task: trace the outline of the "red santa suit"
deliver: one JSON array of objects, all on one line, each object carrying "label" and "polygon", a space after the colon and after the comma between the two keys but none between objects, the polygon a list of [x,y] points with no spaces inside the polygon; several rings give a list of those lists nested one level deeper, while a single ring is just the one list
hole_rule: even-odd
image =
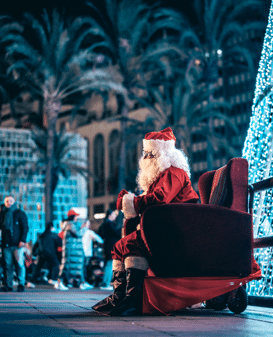
[{"label": "red santa suit", "polygon": [[[142,214],[148,207],[157,204],[179,203],[192,202],[197,202],[198,198],[197,193],[193,190],[189,176],[190,173],[179,167],[175,167],[171,165],[161,172],[153,183],[149,187],[147,191],[144,195],[136,196],[123,190],[118,197],[117,208],[122,208],[122,210],[126,219],[130,219]],[[127,235],[116,243],[113,248],[112,255],[113,260],[118,260],[124,262],[127,257],[142,257],[148,259],[149,255],[146,247],[141,237],[140,230],[137,230],[132,233]],[[154,132],[146,135],[144,142],[144,149],[152,150],[156,148],[154,152],[161,151],[162,141],[160,138],[158,143],[156,141],[155,136],[160,137],[160,133]],[[139,259],[138,260],[134,258],[131,262],[131,268],[136,263],[140,263],[143,265],[137,265],[140,269],[145,267]],[[173,140],[173,133],[170,140],[163,140],[163,146],[166,148],[165,142]],[[174,142],[171,142],[172,147],[171,150],[178,151],[174,147]],[[163,129],[162,138],[166,136]],[[171,164],[171,161],[167,161],[166,165]],[[181,164],[179,160],[177,164]],[[122,204],[120,200],[122,197]],[[155,141],[151,143],[151,140]],[[168,128],[169,133],[170,128]]]},{"label": "red santa suit", "polygon": [[[191,185],[189,168],[186,156],[180,151],[175,148],[175,138],[171,129],[167,128],[159,132],[154,132],[148,133],[143,141],[143,146],[144,154],[140,162],[140,171],[137,179],[139,185],[144,192],[141,196],[137,196],[124,190],[120,192],[117,202],[117,209],[122,210],[124,214],[125,219],[139,219],[148,207],[157,204],[192,202],[196,202],[198,197]],[[142,313],[142,302],[143,284],[148,266],[149,254],[144,242],[141,237],[141,231],[133,228],[133,232],[125,236],[115,244],[112,251],[113,267],[113,286],[114,290],[113,294],[94,305],[93,309],[100,312],[105,312],[112,316],[134,316]]]}]

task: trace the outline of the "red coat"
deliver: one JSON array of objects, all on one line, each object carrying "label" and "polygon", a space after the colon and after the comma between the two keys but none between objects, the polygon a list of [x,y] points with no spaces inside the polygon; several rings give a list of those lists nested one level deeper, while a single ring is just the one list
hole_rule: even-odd
[{"label": "red coat", "polygon": [[196,202],[199,198],[196,192],[193,190],[190,179],[184,170],[172,166],[163,172],[162,172],[155,181],[149,188],[146,195],[139,196],[134,198],[134,207],[137,214],[142,214],[147,207],[155,204],[182,203],[191,201]]},{"label": "red coat", "polygon": [[[124,224],[123,234],[124,238],[118,241],[114,246],[112,252],[112,259],[117,260],[121,260],[130,255],[145,257],[147,256],[147,249],[139,233],[135,232],[135,230],[140,220],[137,215],[141,215],[148,207],[157,204],[179,203],[196,202],[199,198],[197,194],[193,189],[189,178],[184,170],[171,166],[159,175],[149,188],[146,195],[136,196],[123,190],[118,198],[123,198],[127,199],[125,203],[123,203],[123,209],[126,220]],[[116,205],[120,204],[119,199]]]}]

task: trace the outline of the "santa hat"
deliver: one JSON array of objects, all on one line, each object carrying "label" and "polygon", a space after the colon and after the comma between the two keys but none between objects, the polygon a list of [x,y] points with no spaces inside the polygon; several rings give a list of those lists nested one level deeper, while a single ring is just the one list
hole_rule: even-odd
[{"label": "santa hat", "polygon": [[78,216],[81,215],[77,213],[72,209],[70,209],[67,214],[68,217],[73,216]]},{"label": "santa hat", "polygon": [[147,152],[158,152],[167,151],[165,152],[173,151],[175,148],[175,143],[176,139],[171,128],[169,127],[159,132],[150,132],[146,134],[144,139],[143,142],[143,150]]}]

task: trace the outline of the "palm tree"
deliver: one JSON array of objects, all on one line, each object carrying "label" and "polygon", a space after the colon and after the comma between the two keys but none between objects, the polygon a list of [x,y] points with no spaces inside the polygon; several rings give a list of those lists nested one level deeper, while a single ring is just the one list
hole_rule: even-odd
[{"label": "palm tree", "polygon": [[[6,57],[10,64],[8,71],[21,86],[28,89],[35,97],[43,102],[43,122],[47,130],[46,139],[46,160],[45,199],[46,221],[52,221],[52,204],[53,200],[52,185],[52,175],[54,164],[54,157],[55,137],[57,120],[63,105],[68,102],[76,104],[82,96],[82,92],[89,92],[94,89],[111,90],[127,98],[127,92],[122,83],[122,78],[108,59],[99,53],[99,43],[96,37],[96,31],[93,18],[79,17],[67,23],[55,9],[50,17],[45,11],[40,22],[30,14],[26,14],[24,24],[14,33],[8,34],[1,40],[6,46],[7,53]],[[25,33],[21,34],[22,27],[26,28]]]},{"label": "palm tree", "polygon": [[[179,27],[180,30],[179,16],[173,11],[169,11],[159,6],[148,6],[144,1],[140,0],[134,1],[134,5],[128,1],[124,0],[106,0],[106,5],[107,19],[103,18],[92,3],[87,3],[100,18],[102,23],[98,28],[98,33],[104,42],[105,52],[113,59],[113,63],[117,65],[120,72],[123,78],[123,84],[129,93],[130,101],[125,102],[122,96],[117,96],[121,114],[120,118],[121,126],[121,145],[119,167],[118,191],[125,187],[126,134],[128,126],[128,113],[132,106],[132,102],[137,102],[149,108],[156,114],[158,119],[162,117],[158,110],[153,109],[154,103],[149,95],[150,87],[159,86],[171,70],[173,65],[171,61],[182,62],[186,59],[185,53],[177,47],[173,38]],[[170,39],[168,35],[171,31],[172,33]],[[165,58],[169,61],[166,65]],[[160,62],[160,70],[158,65]]]},{"label": "palm tree", "polygon": [[[222,0],[193,0],[192,7],[195,12],[194,17],[196,21],[195,25],[190,24],[185,17],[182,24],[183,28],[179,43],[180,47],[186,50],[192,60],[198,60],[202,69],[202,81],[207,85],[208,97],[207,102],[209,106],[216,103],[219,104],[219,100],[217,96],[219,73],[220,67],[226,75],[232,68],[247,70],[254,75],[255,69],[253,59],[258,50],[254,48],[260,44],[254,43],[244,43],[247,35],[253,31],[263,36],[267,20],[267,12],[265,3],[258,0],[247,0],[239,2],[234,0],[220,1]],[[208,170],[213,169],[213,150],[209,141],[208,143],[207,156]],[[208,134],[213,135],[213,118],[208,110],[207,122]],[[194,62],[190,63],[195,67]]]},{"label": "palm tree", "polygon": [[[60,177],[67,179],[72,175],[80,174],[87,180],[91,174],[88,168],[88,162],[86,157],[82,155],[82,148],[78,141],[77,134],[70,133],[66,133],[64,129],[61,129],[60,132],[55,133],[54,138],[54,146],[51,190],[53,195],[58,184]],[[32,141],[30,144],[32,157],[27,159],[21,160],[16,163],[13,168],[11,177],[6,181],[6,188],[9,189],[18,178],[22,172],[27,174],[27,180],[30,181],[35,174],[45,174],[47,166],[47,144],[45,141],[47,134],[47,130],[34,127],[31,132],[31,137]]]},{"label": "palm tree", "polygon": [[[53,194],[58,184],[59,178],[61,176],[67,179],[72,175],[80,174],[87,180],[92,173],[88,170],[88,162],[86,157],[80,155],[82,148],[77,142],[77,134],[69,133],[65,132],[65,130],[61,128],[60,132],[55,133],[55,138],[54,145],[55,143],[54,152],[52,174],[52,192]],[[44,141],[46,134],[46,130],[40,130],[36,128],[32,131],[32,139],[34,142],[38,159],[38,165],[42,164],[45,168],[46,161],[47,149],[47,145]]]},{"label": "palm tree", "polygon": [[16,110],[14,108],[14,101],[19,96],[20,90],[13,80],[8,77],[6,73],[7,65],[5,58],[5,51],[1,42],[5,37],[6,35],[16,31],[20,31],[21,29],[19,25],[13,21],[11,17],[4,15],[0,17],[0,61],[1,59],[0,66],[0,126],[2,122],[2,115],[1,117],[2,107],[4,103],[10,102],[10,109],[12,118],[15,120],[18,118]]}]

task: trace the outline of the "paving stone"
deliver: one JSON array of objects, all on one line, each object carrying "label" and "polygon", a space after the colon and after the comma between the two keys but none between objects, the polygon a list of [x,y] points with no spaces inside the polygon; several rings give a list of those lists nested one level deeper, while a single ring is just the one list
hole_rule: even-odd
[{"label": "paving stone", "polygon": [[249,306],[245,312],[240,315],[235,315],[228,310],[224,310],[220,312],[202,309],[190,310],[184,310],[168,316],[152,316],[148,315],[137,317],[110,317],[94,312],[90,307],[110,293],[95,289],[88,291],[81,291],[74,289],[64,292],[55,291],[52,287],[38,286],[34,289],[30,289],[23,293],[12,293],[0,294],[0,337],[15,337],[19,336],[36,337],[43,337],[102,336],[129,336],[133,337],[144,336],[152,337],[163,336],[206,337],[223,337],[227,336],[236,337],[273,337],[273,309]]}]

